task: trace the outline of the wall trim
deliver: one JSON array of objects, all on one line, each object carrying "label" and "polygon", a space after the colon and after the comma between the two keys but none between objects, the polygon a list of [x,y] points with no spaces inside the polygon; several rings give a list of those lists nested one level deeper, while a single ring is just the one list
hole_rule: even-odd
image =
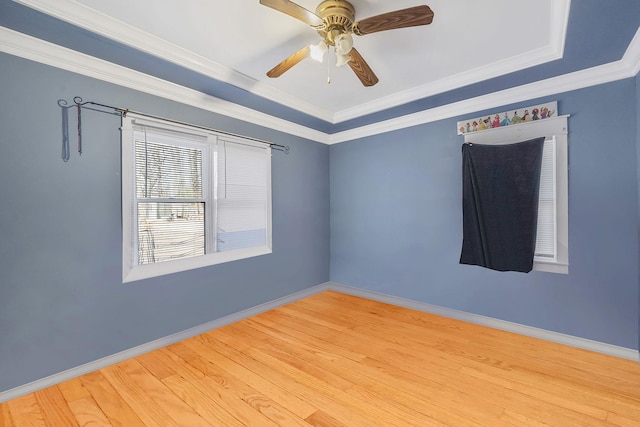
[{"label": "wall trim", "polygon": [[255,110],[143,73],[115,64],[0,26],[0,51],[29,60],[142,92],[254,124],[293,135],[323,143],[328,143],[328,134]]},{"label": "wall trim", "polygon": [[34,381],[8,390],[0,392],[0,403],[13,399],[100,369],[195,336],[207,332],[261,313],[318,293],[328,289],[328,285],[324,283],[306,289],[220,318],[140,345],[99,359]]},{"label": "wall trim", "polygon": [[5,391],[0,391],[0,403],[16,398],[103,368],[209,331],[282,306],[327,290],[331,290],[372,300],[395,305],[511,332],[571,346],[630,360],[639,361],[639,354],[638,350],[609,344],[542,329],[440,306],[331,282],[326,282],[212,321],[143,344],[46,377]]},{"label": "wall trim", "polygon": [[635,35],[621,60],[575,72],[437,107],[345,131],[329,134],[227,101],[136,71],[47,42],[0,26],[0,51],[13,55],[171,100],[289,134],[325,144],[335,144],[384,133],[510,104],[607,83],[636,76],[640,70],[640,27]]},{"label": "wall trim", "polygon": [[327,282],[328,289],[347,294],[434,314],[506,331],[562,344],[630,360],[640,361],[640,354],[638,350],[614,345],[561,333],[498,319],[417,301],[353,287],[333,282]]},{"label": "wall trim", "polygon": [[[364,126],[336,133],[331,135],[329,144],[335,144],[414,126],[472,113],[518,102],[562,93],[633,77],[637,74],[634,69],[635,65],[626,60],[621,60],[615,62],[527,84],[433,108]],[[640,28],[634,39],[639,39]],[[636,62],[640,67],[640,57]]]}]

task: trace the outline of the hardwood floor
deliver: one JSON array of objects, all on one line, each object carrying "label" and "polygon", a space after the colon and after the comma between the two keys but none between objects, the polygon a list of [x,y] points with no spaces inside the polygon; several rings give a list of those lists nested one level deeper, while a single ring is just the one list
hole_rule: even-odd
[{"label": "hardwood floor", "polygon": [[0,426],[250,426],[503,426],[640,426],[640,364],[630,361],[343,294],[328,291],[34,393],[0,404]]}]

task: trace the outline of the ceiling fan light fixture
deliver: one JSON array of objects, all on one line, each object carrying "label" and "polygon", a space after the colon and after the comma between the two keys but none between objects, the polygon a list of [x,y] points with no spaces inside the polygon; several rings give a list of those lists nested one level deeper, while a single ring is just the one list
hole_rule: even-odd
[{"label": "ceiling fan light fixture", "polygon": [[342,33],[335,38],[334,42],[337,55],[346,55],[350,52],[353,47],[353,39],[351,35],[346,33]]},{"label": "ceiling fan light fixture", "polygon": [[310,50],[310,55],[312,59],[318,62],[323,62],[323,61],[324,56],[328,50],[328,46],[324,40],[323,40],[318,43],[319,44],[313,45],[313,44],[309,46]]},{"label": "ceiling fan light fixture", "polygon": [[340,54],[336,53],[336,66],[339,67],[340,67],[348,63],[352,58],[350,55]]}]

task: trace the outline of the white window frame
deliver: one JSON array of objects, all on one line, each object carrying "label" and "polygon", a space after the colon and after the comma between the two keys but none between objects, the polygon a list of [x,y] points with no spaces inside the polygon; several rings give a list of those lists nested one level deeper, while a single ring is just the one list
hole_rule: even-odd
[{"label": "white window frame", "polygon": [[568,274],[569,261],[568,248],[568,120],[568,115],[562,116],[491,129],[465,134],[465,143],[472,143],[492,145],[498,145],[519,142],[543,136],[555,140],[556,204],[556,256],[554,261],[539,257],[534,258],[533,270],[557,273]]},{"label": "white window frame", "polygon": [[[121,134],[122,154],[122,206],[123,260],[123,283],[214,265],[272,253],[272,212],[271,177],[271,150],[269,145],[236,136],[231,137],[225,134],[220,134],[159,119],[128,113],[122,120]],[[208,193],[202,196],[209,201],[208,211],[215,212],[215,188],[216,178],[215,173],[216,165],[215,146],[220,142],[243,144],[265,150],[266,162],[265,184],[267,191],[266,245],[219,252],[210,252],[203,255],[155,263],[138,265],[137,260],[137,223],[135,167],[135,145],[133,141],[134,124],[138,124],[205,137],[207,142],[212,148],[208,150],[208,158],[202,160],[209,162],[208,173],[203,166],[203,192]],[[206,221],[205,232],[206,248],[215,248],[216,219],[215,214]]]}]

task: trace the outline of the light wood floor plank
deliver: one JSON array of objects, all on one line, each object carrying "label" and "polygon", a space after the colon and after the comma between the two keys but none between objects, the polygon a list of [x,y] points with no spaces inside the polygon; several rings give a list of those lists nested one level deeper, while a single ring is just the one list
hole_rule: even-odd
[{"label": "light wood floor plank", "polygon": [[464,368],[461,373],[479,379],[482,384],[493,383],[499,388],[508,387],[513,391],[569,410],[578,412],[602,420],[606,419],[609,409],[615,409],[626,413],[629,409],[635,415],[639,416],[637,402],[630,407],[618,399],[608,400],[599,392],[575,385],[570,387],[565,384],[560,384],[552,379],[542,382],[538,375],[534,376],[514,370],[507,375],[491,375],[486,372]]},{"label": "light wood floor plank", "polygon": [[[260,345],[257,349],[264,354],[290,366],[295,369],[304,372],[315,380],[328,384],[332,387],[342,391],[347,391],[356,385],[352,377],[345,372],[341,367],[341,359],[334,359],[334,362],[330,362],[317,357],[317,353],[312,353],[300,348],[295,348],[284,343],[280,343],[279,345],[267,344]],[[327,370],[331,366],[332,370]]]},{"label": "light wood floor plank", "polygon": [[110,384],[126,402],[145,425],[152,426],[167,426],[176,427],[178,425],[166,412],[159,402],[155,401],[147,391],[143,388],[141,384],[135,382],[127,373],[120,363],[100,370],[102,374]]},{"label": "light wood floor plank", "polygon": [[88,397],[89,398],[77,399],[70,403],[69,406],[77,422],[80,426],[112,426],[108,419],[92,398]]},{"label": "light wood floor plank", "polygon": [[610,412],[607,417],[607,421],[613,425],[624,427],[637,427],[639,418],[638,417],[630,418],[625,416]]},{"label": "light wood floor plank", "polygon": [[82,386],[87,389],[109,421],[114,426],[120,426],[124,427],[133,426],[144,426],[143,422],[140,418],[119,393],[115,390],[111,384],[103,375],[100,371],[83,375],[80,379]]},{"label": "light wood floor plank", "polygon": [[69,403],[79,400],[84,399],[91,398],[90,392],[83,386],[80,378],[74,378],[64,382],[57,385],[65,400]]},{"label": "light wood floor plank", "polygon": [[46,426],[46,421],[45,423],[43,412],[38,403],[35,394],[30,394],[28,395],[22,396],[10,401],[7,403],[12,419],[13,423],[18,426],[34,426],[32,427]]},{"label": "light wood floor plank", "polygon": [[[253,348],[246,351],[250,356],[263,364],[272,370],[276,370],[284,374],[289,382],[294,382],[308,389],[315,395],[320,395],[325,396],[341,406],[346,407],[357,413],[365,412],[361,410],[366,405],[357,397],[340,389],[305,372],[296,367],[291,365],[277,357],[272,356],[264,351]],[[378,406],[372,405],[367,408],[369,415],[373,416],[381,422],[391,426],[399,425],[399,419],[396,414],[390,411],[386,411]],[[403,420],[403,425],[408,425],[407,420]]]},{"label": "light wood floor plank", "polygon": [[[392,416],[396,419],[402,419],[406,425],[423,425],[424,421],[421,412],[406,406],[404,403],[396,402],[402,393],[400,389],[392,389],[386,396],[381,393],[374,395],[366,392],[366,389],[357,384],[362,377],[352,375],[353,372],[341,369],[336,370],[334,365],[335,376],[342,376],[349,379],[349,384],[348,388],[337,387],[342,391],[346,392],[351,398],[355,397],[360,402],[366,402],[380,408],[383,412]],[[300,364],[299,360],[303,360],[308,357],[300,352],[294,352],[299,358],[293,356],[289,349],[283,347],[261,346],[259,350],[266,354],[299,369],[304,369],[308,364]],[[319,363],[317,367],[309,373],[319,380],[328,384],[332,384],[331,380],[327,380],[326,376],[313,374],[318,371],[318,367],[327,366],[325,363]],[[427,402],[421,402],[422,405]],[[375,384],[379,386],[382,384]]]},{"label": "light wood floor plank", "polygon": [[[362,342],[363,345],[368,345],[369,350],[372,350],[372,344],[365,344],[371,341],[383,342],[388,337],[372,334],[370,330],[362,334],[354,334],[349,336],[349,340],[355,343]],[[496,407],[490,402],[483,402],[474,410],[470,405],[465,405],[461,410],[459,409],[456,411],[467,411],[472,415],[477,417],[479,413],[486,413],[490,411],[492,407],[495,407],[494,413],[500,413],[502,409]],[[392,351],[387,348],[381,348],[377,353],[389,353]],[[446,381],[441,384],[437,384],[438,389],[447,389]],[[395,343],[394,334],[389,334],[389,343]],[[424,368],[424,364],[422,360],[417,369]],[[432,391],[442,394],[443,390],[434,390]],[[362,371],[362,367],[358,368],[354,372]],[[421,384],[420,389],[425,389],[424,384]],[[426,406],[424,402],[419,406],[423,407]],[[361,377],[357,382],[362,383]],[[462,393],[463,388],[457,391]],[[425,401],[430,398],[425,397]],[[406,398],[404,395],[401,400]],[[433,398],[433,395],[428,397]],[[403,345],[407,343],[404,341]],[[451,397],[445,397],[448,399]],[[373,384],[378,384],[374,382]]]},{"label": "light wood floor plank", "polygon": [[215,393],[215,390],[207,389],[203,391],[203,387],[191,381],[187,381],[182,377],[176,374],[175,376],[166,377],[161,381],[178,396],[198,413],[202,418],[210,420],[216,420],[221,425],[230,426],[242,426],[243,424],[240,420],[236,418],[226,409],[224,404]]},{"label": "light wood floor plank", "polygon": [[346,426],[350,427],[395,426],[492,426],[544,427],[571,426],[640,426],[640,365],[634,362],[460,321],[335,292],[327,291],[200,335],[40,391],[0,404],[0,426],[63,425],[134,426]]},{"label": "light wood floor plank", "polygon": [[[197,337],[210,346],[209,350],[224,356],[221,362],[226,359],[238,364],[257,375],[262,377],[273,384],[279,384],[290,393],[318,408],[322,408],[329,412],[345,426],[364,427],[371,427],[371,420],[360,415],[347,406],[339,404],[330,396],[317,392],[306,384],[302,383],[291,377],[287,371],[280,371],[272,366],[256,359],[244,352],[239,351],[225,343],[228,339],[223,332],[216,331]],[[233,369],[235,366],[229,366],[224,369]],[[217,338],[223,339],[218,342]]]},{"label": "light wood floor plank", "polygon": [[176,366],[163,348],[158,351],[153,351],[142,355],[137,358],[137,361],[143,366],[159,380],[175,375],[180,367]]},{"label": "light wood floor plank", "polygon": [[500,419],[503,422],[516,426],[541,427],[554,427],[554,425],[545,423],[541,421],[537,420],[525,415],[506,409]]},{"label": "light wood floor plank", "polygon": [[[130,379],[132,383],[136,384],[140,389],[148,397],[151,402],[155,403],[174,421],[176,425],[203,426],[210,425],[181,399],[177,396],[159,380],[134,359],[118,364]],[[170,424],[165,419],[166,425]],[[130,389],[129,385],[126,386]]]},{"label": "light wood floor plank", "polygon": [[48,387],[34,393],[40,407],[48,409],[42,412],[46,423],[48,426],[65,426],[74,427],[78,426],[75,416],[69,407],[64,397],[60,391],[59,387]]},{"label": "light wood floor plank", "polygon": [[15,423],[14,425],[9,408],[8,404],[0,404],[0,426],[7,427],[14,427]]},{"label": "light wood floor plank", "polygon": [[190,351],[188,347],[178,344],[170,346],[169,351],[174,352],[175,362],[183,361],[177,364],[191,366],[197,374],[193,374],[191,370],[180,374],[203,393],[211,395],[212,390],[216,393],[213,398],[229,411],[231,415],[245,425],[252,422],[264,425],[277,425],[279,419],[288,419],[292,426],[299,420],[279,405],[246,384],[240,381],[225,371],[213,364],[208,364]]},{"label": "light wood floor plank", "polygon": [[212,365],[227,372],[245,384],[249,384],[256,390],[264,395],[269,396],[276,402],[292,413],[303,419],[316,411],[316,407],[303,400],[295,394],[286,389],[286,384],[268,381],[269,379],[250,370],[241,364],[214,351],[198,340],[189,340],[184,343],[191,349],[201,355],[203,359],[208,361],[206,364],[202,363],[203,371],[210,375],[215,374],[215,371],[212,372],[210,366]]},{"label": "light wood floor plank", "polygon": [[333,427],[341,425],[339,421],[332,417],[328,414],[320,410],[315,411],[315,412],[305,419],[307,423],[315,427]]},{"label": "light wood floor plank", "polygon": [[[263,317],[255,317],[247,320],[249,324],[255,327],[262,326],[262,330],[269,334],[275,342],[289,342],[295,345],[303,345],[332,356],[329,357],[342,357],[356,361],[363,360],[366,356],[363,352],[357,351],[357,347],[353,345],[342,346],[338,344],[338,338],[333,342],[318,338],[312,327],[305,330],[301,326],[296,328],[295,323],[292,318],[292,323],[287,323],[262,316]],[[326,334],[321,336],[325,338]]]},{"label": "light wood floor plank", "polygon": [[[280,341],[277,347],[265,344],[258,346],[261,350],[276,357],[280,357],[284,360],[294,365],[302,361],[313,362],[320,371],[333,371],[341,377],[349,380],[350,386],[347,392],[352,393],[363,388],[374,390],[384,399],[383,406],[392,402],[399,401],[398,409],[404,412],[402,419],[416,416],[416,411],[430,418],[436,413],[446,412],[446,410],[433,405],[432,400],[434,396],[430,393],[424,383],[416,387],[407,387],[411,380],[406,382],[398,381],[393,377],[382,372],[371,369],[361,363],[334,357],[326,357],[326,353],[321,355],[325,357],[317,357],[318,352],[314,350],[309,351],[301,347]],[[482,408],[484,412],[489,412],[493,405],[487,402]],[[374,401],[377,400],[368,395],[364,399]],[[254,324],[246,324],[250,327],[261,327]],[[501,412],[502,408],[495,408],[497,413]],[[431,418],[430,422],[435,424],[435,419]],[[360,391],[359,395],[364,395],[364,392]],[[317,377],[322,380],[323,375]],[[407,406],[408,401],[411,405]]]}]

